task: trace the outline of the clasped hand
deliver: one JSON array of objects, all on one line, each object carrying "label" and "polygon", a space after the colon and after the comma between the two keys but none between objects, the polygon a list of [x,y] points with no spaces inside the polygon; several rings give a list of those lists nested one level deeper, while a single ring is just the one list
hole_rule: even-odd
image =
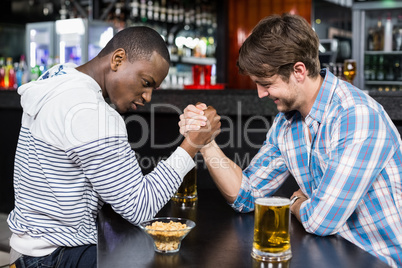
[{"label": "clasped hand", "polygon": [[195,147],[200,148],[209,143],[221,132],[220,126],[221,127],[220,117],[212,106],[208,106],[203,103],[198,103],[195,105],[188,105],[180,116],[180,121],[178,124],[180,128],[180,133]]}]

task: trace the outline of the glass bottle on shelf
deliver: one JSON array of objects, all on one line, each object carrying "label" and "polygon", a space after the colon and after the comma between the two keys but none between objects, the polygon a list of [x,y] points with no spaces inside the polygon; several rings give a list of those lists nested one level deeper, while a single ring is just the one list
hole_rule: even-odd
[{"label": "glass bottle on shelf", "polygon": [[370,76],[369,80],[373,80],[372,81],[376,80],[378,65],[378,56],[376,55],[372,55],[371,58],[371,67]]},{"label": "glass bottle on shelf", "polygon": [[0,88],[4,89],[5,87],[4,81],[5,73],[5,62],[4,57],[0,57]]},{"label": "glass bottle on shelf", "polygon": [[173,23],[173,14],[174,12],[172,4],[169,2],[168,1],[167,8],[167,13],[166,11],[167,17],[167,22],[169,23]]},{"label": "glass bottle on shelf", "polygon": [[367,45],[367,50],[370,51],[374,50],[374,29],[370,27],[368,30]]},{"label": "glass bottle on shelf", "polygon": [[42,73],[41,72],[40,67],[37,63],[35,66],[31,68],[30,77],[31,81],[35,81],[39,78]]},{"label": "glass bottle on shelf", "polygon": [[193,56],[193,50],[195,46],[196,33],[195,18],[195,12],[193,8],[192,7],[188,7],[184,17],[184,26],[177,33],[175,39],[175,43],[178,48],[178,54],[181,56],[188,57]]},{"label": "glass bottle on shelf", "polygon": [[160,11],[159,18],[162,23],[166,22],[166,11],[167,13],[166,6],[166,0],[161,0],[160,7]]},{"label": "glass bottle on shelf", "polygon": [[397,81],[402,81],[402,65],[401,67],[402,61],[402,56],[398,56],[400,57],[395,57],[394,66],[394,79]]},{"label": "glass bottle on shelf", "polygon": [[20,86],[23,84],[27,83],[28,81],[27,65],[25,61],[25,55],[21,55],[20,59],[16,73],[17,86],[19,87]]},{"label": "glass bottle on shelf", "polygon": [[9,89],[14,89],[15,85],[15,71],[13,65],[13,60],[11,57],[7,57],[5,69],[4,78],[4,88]]},{"label": "glass bottle on shelf", "polygon": [[167,42],[168,49],[170,53],[170,55],[180,55],[178,47],[175,41],[174,35],[171,31],[168,35]]},{"label": "glass bottle on shelf", "polygon": [[338,78],[343,80],[345,79],[343,73],[343,64],[341,63],[336,63],[336,67],[337,71],[336,70],[337,76]]},{"label": "glass bottle on shelf", "polygon": [[140,5],[140,20],[142,23],[146,23],[148,19],[147,14],[147,5],[146,0],[141,0]]},{"label": "glass bottle on shelf", "polygon": [[153,12],[153,20],[157,22],[161,21],[160,20],[160,4],[158,0],[156,0],[154,1]]},{"label": "glass bottle on shelf", "polygon": [[371,63],[371,59],[370,55],[365,55],[364,60],[364,79],[367,80],[371,80],[371,70],[372,72]]},{"label": "glass bottle on shelf", "polygon": [[194,43],[195,45],[193,49],[193,56],[196,57],[205,57],[206,47],[206,43],[201,33],[202,29],[201,20],[201,9],[200,5],[197,5],[195,11],[195,39],[194,37],[195,42]]},{"label": "glass bottle on shelf", "polygon": [[178,15],[178,19],[179,23],[183,23],[184,21],[185,11],[184,4],[181,3],[179,6]]},{"label": "glass bottle on shelf", "polygon": [[393,29],[392,22],[391,13],[388,13],[386,18],[384,30],[384,45],[383,50],[388,52],[392,51],[392,38],[393,40],[392,33]]},{"label": "glass bottle on shelf", "polygon": [[397,19],[397,23],[394,25],[393,30],[393,50],[396,51],[402,51],[402,15],[398,15]]},{"label": "glass bottle on shelf", "polygon": [[393,63],[392,58],[388,57],[387,57],[385,61],[385,80],[389,81],[393,81],[395,77],[393,66]]},{"label": "glass bottle on shelf", "polygon": [[383,81],[385,78],[384,61],[384,57],[383,55],[379,55],[377,69],[376,76],[376,80]]},{"label": "glass bottle on shelf", "polygon": [[139,4],[138,0],[132,0],[132,2],[130,4],[131,10],[130,14],[131,24],[135,24],[138,23],[139,17]]},{"label": "glass bottle on shelf", "polygon": [[147,17],[146,15],[148,21],[149,20],[154,20],[154,10],[153,1],[149,0],[148,2],[147,0],[147,12],[146,10]]},{"label": "glass bottle on shelf", "polygon": [[373,46],[375,51],[382,51],[384,47],[384,26],[383,28],[381,17],[379,17],[377,22],[377,26],[373,34]]},{"label": "glass bottle on shelf", "polygon": [[179,7],[177,3],[176,2],[173,6],[172,15],[172,20],[173,24],[178,24],[179,22]]}]

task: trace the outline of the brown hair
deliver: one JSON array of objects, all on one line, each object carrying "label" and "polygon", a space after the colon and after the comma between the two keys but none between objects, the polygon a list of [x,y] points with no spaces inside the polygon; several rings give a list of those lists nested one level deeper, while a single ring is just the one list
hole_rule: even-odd
[{"label": "brown hair", "polygon": [[317,35],[308,22],[303,18],[297,15],[293,15],[286,13],[281,16],[277,15],[269,16],[263,19],[256,25],[251,34],[244,42],[239,51],[239,58],[237,62],[240,73],[247,75],[252,75],[258,77],[270,77],[276,74],[280,75],[285,82],[288,82],[290,75],[293,71],[293,67],[296,62],[303,62],[307,68],[309,77],[315,77],[319,75],[320,65],[318,56],[319,40]]}]

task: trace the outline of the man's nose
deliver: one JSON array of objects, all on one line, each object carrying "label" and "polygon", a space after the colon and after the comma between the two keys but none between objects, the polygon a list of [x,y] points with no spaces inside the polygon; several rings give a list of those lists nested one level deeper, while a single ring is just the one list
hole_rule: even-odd
[{"label": "man's nose", "polygon": [[257,84],[257,88],[258,96],[259,98],[263,98],[269,95],[268,90],[263,87]]},{"label": "man's nose", "polygon": [[151,101],[152,95],[152,90],[150,90],[148,91],[143,93],[142,96],[145,101],[146,103],[147,101],[147,103]]}]

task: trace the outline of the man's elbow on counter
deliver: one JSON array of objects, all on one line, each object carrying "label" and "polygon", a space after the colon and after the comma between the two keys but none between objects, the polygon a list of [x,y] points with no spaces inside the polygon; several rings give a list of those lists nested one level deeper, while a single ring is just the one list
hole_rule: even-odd
[{"label": "man's elbow on counter", "polygon": [[339,228],[336,226],[331,225],[333,224],[327,225],[323,223],[317,223],[320,221],[317,219],[313,219],[315,218],[311,217],[307,220],[305,221],[304,222],[302,218],[302,224],[306,232],[320,236],[326,236],[333,235],[339,232]]}]

